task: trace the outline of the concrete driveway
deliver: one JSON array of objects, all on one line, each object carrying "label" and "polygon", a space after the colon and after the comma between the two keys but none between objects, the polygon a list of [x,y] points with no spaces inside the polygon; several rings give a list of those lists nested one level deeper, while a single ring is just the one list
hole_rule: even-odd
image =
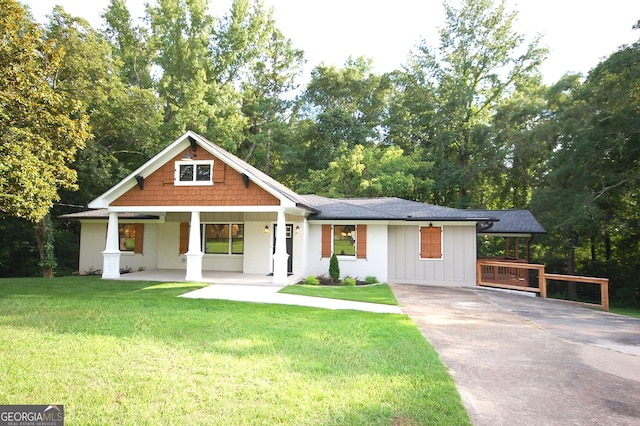
[{"label": "concrete driveway", "polygon": [[393,284],[392,288],[404,313],[411,317],[448,367],[474,425],[640,425],[640,320],[620,316],[552,300],[545,300],[480,288],[457,288]]}]

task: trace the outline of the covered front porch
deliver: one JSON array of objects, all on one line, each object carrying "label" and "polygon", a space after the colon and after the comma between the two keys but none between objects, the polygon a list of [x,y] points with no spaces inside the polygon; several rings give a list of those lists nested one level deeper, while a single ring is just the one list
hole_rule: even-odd
[{"label": "covered front porch", "polygon": [[[212,282],[212,280],[237,280],[239,275],[252,282],[267,282],[282,286],[289,283],[293,274],[302,272],[303,241],[305,222],[298,209],[278,206],[268,207],[208,207],[184,213],[179,207],[169,211],[140,212],[141,208],[116,208],[108,213],[106,247],[102,254],[102,278],[117,279],[125,275],[124,271],[131,270],[141,272],[142,278],[157,281],[166,281],[167,274],[174,281]],[[123,251],[124,247],[121,223],[123,213],[132,219],[124,220],[136,222],[135,216],[155,214],[155,219],[140,220],[144,250]],[[209,235],[209,228],[227,229],[228,234],[222,235],[222,244],[215,235]],[[218,253],[220,244],[225,249]]]}]

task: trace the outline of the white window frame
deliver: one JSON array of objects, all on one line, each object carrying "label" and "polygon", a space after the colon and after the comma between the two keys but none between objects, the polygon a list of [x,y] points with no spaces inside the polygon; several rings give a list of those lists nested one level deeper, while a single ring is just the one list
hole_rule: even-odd
[{"label": "white window frame", "polygon": [[[213,186],[213,170],[214,160],[185,160],[183,161],[176,161],[174,169],[174,186]],[[180,170],[181,166],[185,166],[190,165],[194,167],[193,179],[189,181],[184,181],[180,180]],[[210,169],[209,180],[203,181],[196,180],[197,174],[196,172],[197,166],[201,166],[203,165],[208,165]]]}]

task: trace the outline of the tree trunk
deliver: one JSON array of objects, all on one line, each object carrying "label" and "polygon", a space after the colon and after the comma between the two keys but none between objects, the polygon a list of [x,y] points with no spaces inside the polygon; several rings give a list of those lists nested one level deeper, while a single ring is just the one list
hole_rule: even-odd
[{"label": "tree trunk", "polygon": [[266,151],[265,170],[265,174],[269,175],[270,164],[271,136],[271,128],[268,128],[267,133],[266,148],[265,146]]},{"label": "tree trunk", "polygon": [[53,277],[55,267],[57,263],[55,259],[54,248],[53,242],[54,242],[51,219],[49,215],[47,215],[34,226],[35,230],[35,234],[39,256],[40,263],[39,263],[42,269],[42,276],[48,278]]}]

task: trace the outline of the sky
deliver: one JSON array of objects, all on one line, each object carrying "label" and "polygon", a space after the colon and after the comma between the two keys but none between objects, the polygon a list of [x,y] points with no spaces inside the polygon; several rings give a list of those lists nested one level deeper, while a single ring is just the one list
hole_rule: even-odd
[{"label": "sky", "polygon": [[[433,49],[439,46],[438,31],[444,24],[444,13],[441,0],[263,0],[266,7],[273,8],[277,26],[295,47],[304,51],[307,62],[306,73],[321,63],[341,67],[349,57],[365,56],[373,59],[373,69],[378,74],[398,69],[404,64],[411,50],[424,38]],[[530,39],[538,34],[542,34],[542,44],[551,51],[541,69],[545,83],[552,84],[567,72],[578,72],[586,75],[589,70],[624,44],[630,44],[640,39],[640,30],[632,30],[632,26],[640,19],[640,0],[599,0],[588,2],[581,0],[507,0],[507,9],[519,11],[515,30]],[[108,6],[110,0],[18,0],[29,6],[36,20],[44,24],[54,5],[61,5],[68,13],[85,18],[95,29],[102,26],[101,12]],[[232,0],[210,0],[210,14],[220,18],[230,7]],[[144,15],[144,0],[126,0],[133,17]]]}]

